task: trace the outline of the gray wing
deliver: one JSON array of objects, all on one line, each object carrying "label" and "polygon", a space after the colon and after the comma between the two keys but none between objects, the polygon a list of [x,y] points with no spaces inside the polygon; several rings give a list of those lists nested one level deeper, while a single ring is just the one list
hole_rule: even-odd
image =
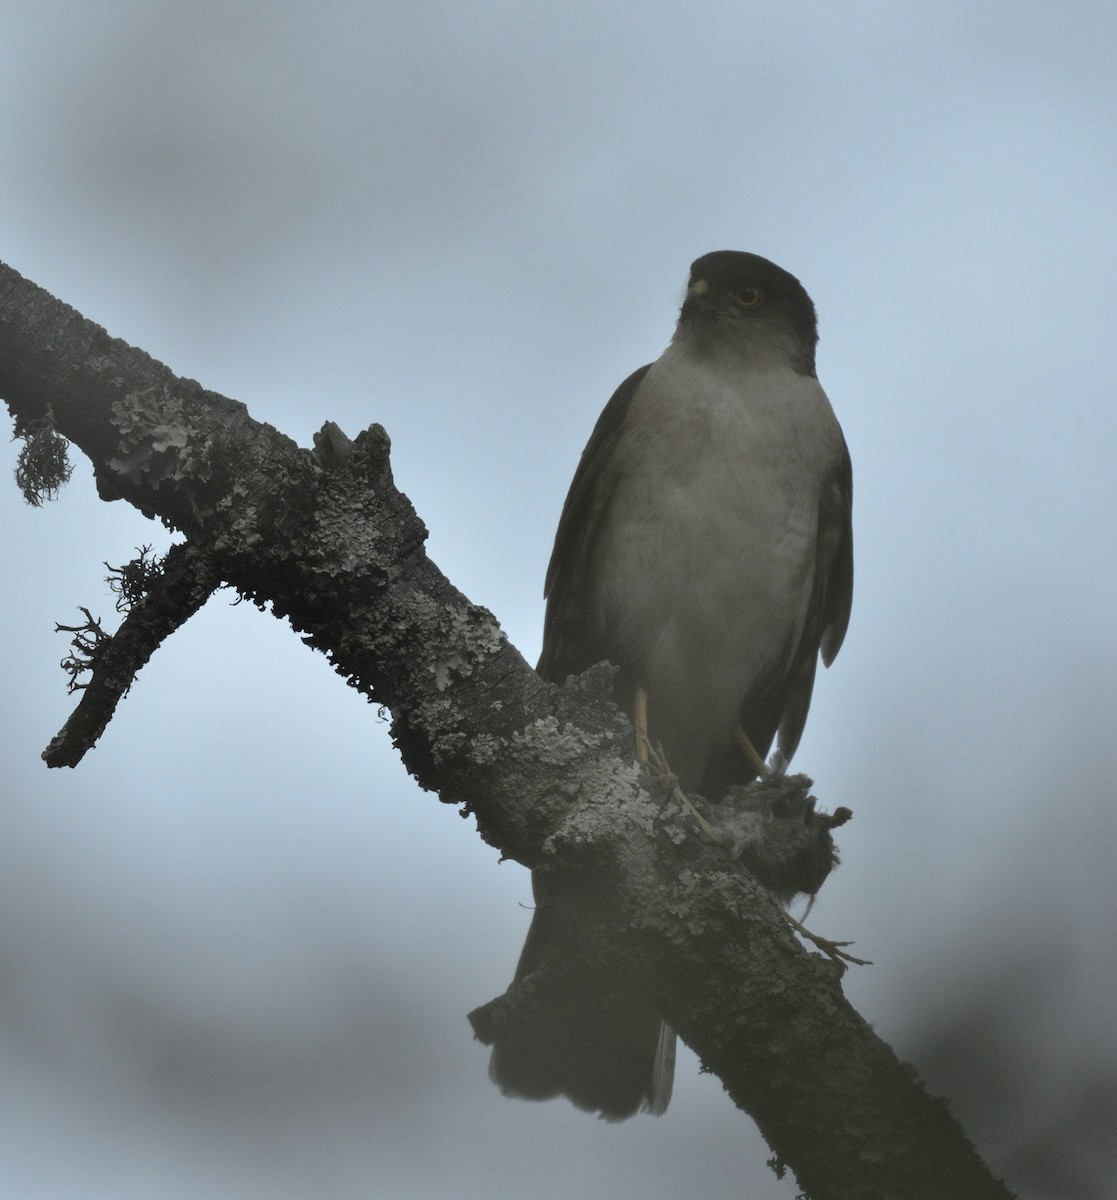
[{"label": "gray wing", "polygon": [[808,713],[819,654],[826,666],[831,665],[840,650],[850,619],[853,584],[852,494],[852,469],[848,450],[843,437],[841,457],[835,471],[824,485],[820,498],[814,578],[811,597],[801,639],[788,676],[788,685],[779,727],[778,747],[785,758],[790,759],[799,743]]},{"label": "gray wing", "polygon": [[615,391],[598,420],[581,457],[560,518],[545,585],[547,603],[542,650],[536,671],[547,680],[561,683],[566,677],[610,657],[611,648],[603,643],[601,631],[591,626],[588,619],[593,603],[593,581],[589,575],[593,550],[611,501],[616,480],[606,468],[613,457],[625,417],[640,384],[649,369],[650,363],[633,372]]}]

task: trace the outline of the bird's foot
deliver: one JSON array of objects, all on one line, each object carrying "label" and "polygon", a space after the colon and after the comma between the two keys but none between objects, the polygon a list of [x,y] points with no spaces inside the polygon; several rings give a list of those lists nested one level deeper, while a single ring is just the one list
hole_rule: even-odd
[{"label": "bird's foot", "polygon": [[692,815],[698,825],[702,838],[709,843],[722,846],[732,846],[732,839],[722,830],[711,825],[683,791],[678,781],[678,776],[672,772],[660,748],[647,739],[646,729],[637,728],[637,745],[643,747],[643,754],[638,752],[637,757],[647,774],[658,783],[669,787],[675,800]]},{"label": "bird's foot", "polygon": [[789,763],[789,761],[780,750],[776,749],[770,755],[765,767],[768,776],[774,778],[781,778],[786,775]]},{"label": "bird's foot", "polygon": [[844,948],[855,943],[851,941],[836,941],[824,938],[813,933],[789,913],[785,913],[785,918],[788,923],[801,937],[810,942],[824,953],[844,971],[848,964],[863,965],[872,965],[871,960],[863,960],[848,953]]}]

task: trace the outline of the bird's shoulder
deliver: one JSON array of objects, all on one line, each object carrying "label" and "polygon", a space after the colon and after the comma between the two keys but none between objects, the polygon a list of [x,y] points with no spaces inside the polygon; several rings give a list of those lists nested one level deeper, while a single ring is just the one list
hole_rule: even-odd
[{"label": "bird's shoulder", "polygon": [[601,495],[601,483],[605,476],[601,468],[614,454],[629,411],[641,385],[653,364],[645,364],[630,374],[616,389],[600,415],[582,454],[561,513],[545,586],[545,596],[550,597],[559,579],[570,574],[570,567],[579,560],[587,539],[592,536],[596,523],[593,517],[607,504],[607,496]]}]

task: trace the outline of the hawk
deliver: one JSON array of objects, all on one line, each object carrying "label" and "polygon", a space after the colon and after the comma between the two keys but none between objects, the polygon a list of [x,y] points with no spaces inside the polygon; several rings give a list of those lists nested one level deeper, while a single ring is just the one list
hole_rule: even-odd
[{"label": "hawk", "polygon": [[[852,599],[851,464],[843,433],[814,371],[817,325],[813,302],[795,276],[756,254],[719,250],[694,261],[674,336],[661,356],[625,379],[602,412],[578,466],[561,516],[546,581],[547,610],[539,674],[557,683],[603,660],[615,666],[615,699],[634,716],[638,737],[657,745],[684,790],[716,799],[760,774],[773,746],[781,763],[792,759],[805,725],[819,656],[828,666],[841,648]],[[570,968],[529,1025],[496,1041],[489,1073],[506,1094],[538,1099],[564,1094],[578,1106],[618,1121],[641,1109],[660,1114],[670,1098],[675,1036],[646,1005]],[[547,962],[577,958],[577,931],[537,875],[537,906],[515,977],[522,982]]]}]

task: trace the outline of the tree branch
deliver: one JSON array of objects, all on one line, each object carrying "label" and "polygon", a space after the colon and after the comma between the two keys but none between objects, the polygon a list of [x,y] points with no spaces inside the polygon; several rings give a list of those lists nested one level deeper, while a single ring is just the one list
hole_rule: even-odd
[{"label": "tree branch", "polygon": [[690,816],[648,787],[630,761],[631,728],[609,700],[610,672],[600,666],[558,689],[538,679],[486,610],[470,604],[426,557],[424,526],[390,477],[388,437],[375,425],[350,442],[332,423],[322,429],[311,452],[250,417],[243,405],[209,392],[107,334],[7,268],[0,270],[0,392],[23,425],[46,421],[90,457],[103,499],[122,498],[180,530],[217,576],[291,623],[359,691],[392,711],[392,738],[419,784],[474,812],[482,836],[508,856],[549,874],[583,915],[587,953],[648,998],[758,1124],[777,1156],[816,1200],[1010,1196],[984,1167],[941,1101],[934,1099],[852,1009],[840,991],[840,969],[797,943],[776,900],[739,864],[697,839]]},{"label": "tree branch", "polygon": [[[120,700],[129,690],[135,676],[159,646],[172,633],[198,611],[221,582],[211,561],[191,546],[178,545],[171,548],[162,569],[141,597],[128,608],[127,616],[115,634],[108,636],[96,626],[99,637],[86,656],[93,676],[87,685],[71,684],[71,689],[83,688],[82,699],[72,715],[41,755],[48,767],[76,766],[105,730]],[[87,612],[90,627],[96,625]],[[81,638],[83,630],[72,630]]]}]

